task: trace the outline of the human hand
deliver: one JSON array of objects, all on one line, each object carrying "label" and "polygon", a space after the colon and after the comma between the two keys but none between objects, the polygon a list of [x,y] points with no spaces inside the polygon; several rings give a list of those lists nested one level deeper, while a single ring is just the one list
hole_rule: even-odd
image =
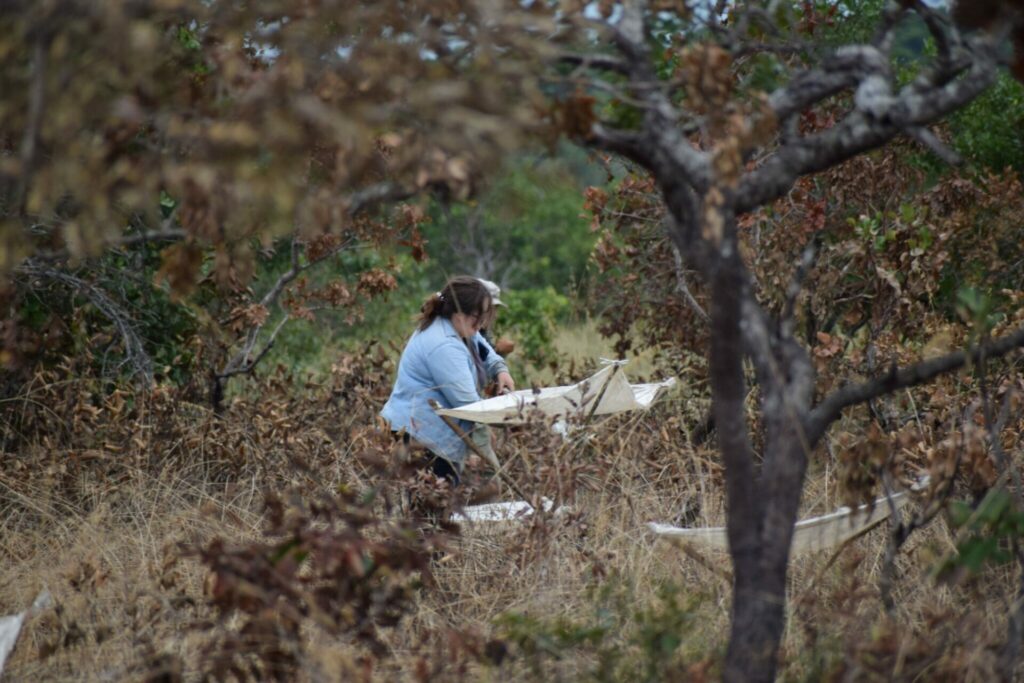
[{"label": "human hand", "polygon": [[511,375],[507,372],[500,372],[496,377],[498,392],[500,394],[509,393],[515,391],[515,383]]}]

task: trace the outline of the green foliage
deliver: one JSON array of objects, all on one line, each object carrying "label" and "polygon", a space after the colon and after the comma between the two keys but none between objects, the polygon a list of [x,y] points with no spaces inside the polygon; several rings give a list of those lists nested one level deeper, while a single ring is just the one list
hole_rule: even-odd
[{"label": "green foliage", "polygon": [[511,290],[501,296],[507,306],[499,315],[499,331],[510,334],[516,342],[519,350],[517,354],[537,366],[541,366],[551,361],[554,354],[553,344],[559,321],[564,319],[571,308],[570,300],[565,296],[556,292],[552,286],[540,289]]},{"label": "green foliage", "polygon": [[[840,0],[837,4],[837,15],[842,18],[829,26],[817,36],[823,44],[831,47],[852,43],[862,43],[870,40],[876,27],[885,3],[884,0]],[[787,3],[779,3],[780,11],[787,7]]]},{"label": "green foliage", "polygon": [[583,274],[595,238],[582,215],[584,179],[577,177],[578,167],[563,157],[540,161],[522,158],[512,162],[476,203],[443,207],[437,204],[431,208],[432,222],[424,227],[428,251],[434,262],[431,270],[442,280],[449,275],[463,273],[487,277],[512,290],[518,289],[551,287],[564,292]]},{"label": "green foliage", "polygon": [[995,325],[1005,318],[1005,314],[996,310],[995,301],[991,295],[975,287],[963,287],[957,291],[956,302],[956,310],[961,319],[971,326],[972,334],[976,341],[990,332]]},{"label": "green foliage", "polygon": [[[195,338],[199,331],[199,320],[186,303],[172,300],[165,288],[154,284],[154,278],[160,266],[160,250],[158,245],[146,244],[131,252],[123,251],[107,252],[100,264],[101,284],[111,293],[116,295],[131,315],[154,366],[156,380],[166,379],[180,386],[188,383],[196,369]],[[114,327],[110,321],[104,320],[105,325]]]},{"label": "green foliage", "polygon": [[950,118],[950,129],[953,135],[953,146],[970,161],[996,171],[1011,167],[1018,171],[1024,171],[1024,137],[1021,132],[1024,128],[1024,86],[1003,72],[999,77],[995,85],[969,105]]},{"label": "green foliage", "polygon": [[[498,618],[497,625],[503,637],[515,645],[519,655],[526,659],[534,675],[544,679],[559,678],[553,672],[561,659],[580,660],[579,655],[586,653],[593,667],[583,672],[573,671],[577,679],[603,682],[685,680],[687,668],[684,662],[687,654],[682,647],[697,630],[696,608],[700,598],[673,584],[666,584],[658,590],[657,601],[649,605],[638,605],[633,588],[620,578],[614,577],[595,590],[593,595],[594,609],[591,614],[580,617],[561,616],[550,620],[515,612],[507,613]],[[700,650],[700,644],[691,651],[707,655]]]},{"label": "green foliage", "polygon": [[950,521],[953,526],[960,529],[960,538],[955,555],[944,560],[935,571],[938,579],[948,581],[956,580],[966,575],[980,573],[987,565],[1000,565],[1011,561],[1013,556],[1009,549],[1018,543],[1024,534],[1024,513],[1019,509],[1010,493],[1005,488],[992,488],[975,509],[960,501],[954,503],[950,512]]},{"label": "green foliage", "polygon": [[[358,347],[369,341],[379,341],[401,349],[413,329],[413,320],[426,295],[438,288],[438,284],[431,281],[425,265],[415,262],[407,253],[393,248],[356,248],[342,251],[304,274],[306,291],[315,290],[336,281],[344,282],[351,291],[358,292],[357,282],[360,274],[375,268],[383,268],[395,274],[398,284],[396,291],[370,298],[357,294],[351,306],[318,310],[314,320],[292,318],[281,330],[260,371],[268,374],[281,365],[294,376],[325,375],[341,351]],[[259,260],[253,287],[258,294],[264,293],[289,266],[289,249],[285,240]],[[268,336],[284,313],[274,309],[263,334]]]},{"label": "green foliage", "polygon": [[[129,248],[108,251],[100,258],[62,272],[66,280],[41,276],[18,282],[12,312],[21,336],[19,357],[8,358],[11,365],[50,367],[71,355],[90,367],[95,376],[113,380],[125,379],[133,371],[125,345],[124,332],[128,328],[138,336],[144,353],[152,362],[154,379],[184,385],[191,379],[197,361],[195,340],[200,326],[197,317],[185,303],[172,300],[165,288],[155,285],[154,278],[160,264],[161,245],[142,243]],[[107,302],[104,308],[96,305],[97,295]]]}]

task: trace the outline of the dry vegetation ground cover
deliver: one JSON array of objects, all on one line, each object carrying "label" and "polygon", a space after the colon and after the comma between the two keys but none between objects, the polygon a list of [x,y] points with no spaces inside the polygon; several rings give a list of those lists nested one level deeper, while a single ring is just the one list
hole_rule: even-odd
[{"label": "dry vegetation ground cover", "polygon": [[[373,419],[390,386],[393,360],[373,348],[339,359],[327,381],[301,386],[277,376],[249,386],[218,415],[169,388],[140,393],[83,379],[71,368],[40,375],[3,404],[3,457],[0,461],[0,614],[20,611],[44,588],[51,590],[56,605],[28,621],[5,674],[7,680],[163,680],[227,678],[325,680],[704,680],[716,678],[728,627],[730,581],[728,556],[656,541],[643,527],[649,519],[697,525],[725,523],[719,466],[708,445],[695,444],[693,432],[708,404],[698,382],[687,383],[647,414],[618,417],[587,425],[584,436],[564,443],[541,425],[503,432],[500,452],[520,487],[570,506],[572,511],[498,529],[464,525],[459,529],[409,519],[409,497],[421,511],[445,503],[444,491],[393,459],[389,438]],[[995,650],[1006,638],[1007,600],[1015,593],[1016,571],[994,569],[955,583],[937,584],[930,573],[954,546],[954,533],[941,517],[907,543],[898,559],[892,615],[883,610],[877,586],[887,537],[883,526],[838,552],[801,556],[792,565],[790,613],[780,669],[785,680],[990,680]],[[806,512],[828,512],[842,501],[839,455],[823,453],[804,496]]]}]

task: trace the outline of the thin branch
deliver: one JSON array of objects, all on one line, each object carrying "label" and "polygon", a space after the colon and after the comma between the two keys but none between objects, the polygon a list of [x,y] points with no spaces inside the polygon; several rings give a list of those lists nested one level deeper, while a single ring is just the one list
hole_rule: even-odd
[{"label": "thin branch", "polygon": [[112,248],[124,247],[149,242],[174,242],[186,239],[189,235],[185,230],[178,228],[167,228],[126,236],[107,245]]},{"label": "thin branch", "polygon": [[942,141],[930,130],[924,127],[913,127],[908,129],[909,135],[923,146],[930,150],[946,163],[952,166],[959,166],[963,164],[963,158],[954,150],[948,146]]},{"label": "thin branch", "polygon": [[610,55],[602,54],[586,54],[564,53],[557,58],[559,62],[577,67],[581,69],[592,69],[609,71],[625,75],[629,75],[629,68],[628,64],[620,59]]},{"label": "thin branch", "polygon": [[915,12],[922,18],[935,41],[940,62],[940,68],[947,67],[951,64],[954,47],[959,47],[960,43],[959,36],[950,24],[947,17],[941,14],[921,0],[914,0],[913,4]]},{"label": "thin branch", "polygon": [[[253,358],[252,354],[264,325],[260,322],[248,330],[245,341],[241,348],[229,361],[223,370],[214,375],[220,381],[239,374],[248,374],[254,369],[259,360],[263,358],[273,344],[280,328],[289,317],[286,312],[277,328],[262,349]],[[299,259],[302,247],[302,242],[293,236],[291,244],[291,256],[289,269],[278,278],[273,285],[260,300],[259,305],[268,309],[275,304],[287,285],[296,279],[302,270]]]},{"label": "thin branch", "polygon": [[796,55],[802,54],[807,51],[807,46],[800,44],[777,44],[750,41],[741,43],[736,47],[730,50],[734,60],[750,56],[761,54]]},{"label": "thin branch", "polygon": [[807,244],[802,253],[796,269],[786,291],[786,298],[781,317],[781,323],[784,336],[788,337],[792,335],[794,313],[796,302],[805,280],[813,267],[818,251],[819,244],[816,238]]},{"label": "thin branch", "polygon": [[681,255],[674,242],[670,240],[669,243],[671,247],[674,259],[676,280],[676,289],[684,298],[693,310],[697,313],[698,317],[706,323],[710,323],[710,317],[695,298],[691,292],[687,284],[685,270]]},{"label": "thin branch", "polygon": [[362,189],[352,194],[347,201],[347,212],[349,216],[354,216],[378,204],[395,202],[410,198],[418,193],[418,189],[404,186],[391,182],[384,182]]},{"label": "thin branch", "polygon": [[[173,242],[182,241],[190,236],[184,229],[169,227],[171,223],[165,219],[160,229],[128,235],[106,242],[104,246],[105,249],[116,249],[151,242]],[[48,262],[52,263],[66,261],[72,254],[66,249],[52,250],[39,251],[33,254],[32,259],[38,262]]]},{"label": "thin branch", "polygon": [[29,87],[29,102],[26,127],[19,151],[20,168],[18,186],[16,196],[18,210],[22,209],[21,204],[25,196],[34,168],[46,97],[46,80],[48,60],[49,39],[41,30],[35,38],[33,45],[31,75],[31,81]]},{"label": "thin branch", "polygon": [[278,322],[264,346],[256,355],[247,362],[236,367],[227,369],[223,372],[216,375],[217,379],[224,380],[237,375],[251,373],[255,367],[267,354],[272,349],[281,330],[290,317],[289,313],[284,313]]},{"label": "thin branch", "polygon": [[30,278],[47,279],[61,283],[71,289],[79,292],[95,306],[97,310],[113,323],[122,339],[125,351],[125,360],[133,369],[133,375],[138,376],[146,389],[153,385],[153,367],[151,359],[146,352],[141,338],[133,326],[131,316],[102,289],[83,279],[40,263],[29,260],[17,268],[19,272]]},{"label": "thin branch", "polygon": [[638,132],[615,129],[599,123],[594,125],[591,130],[591,138],[588,143],[593,147],[621,155],[644,166],[648,166],[653,163],[650,153],[650,146],[646,136]]},{"label": "thin branch", "polygon": [[907,11],[903,3],[891,2],[887,2],[884,7],[881,14],[881,20],[871,43],[887,55],[890,53],[893,40],[895,36],[895,30],[896,26]]},{"label": "thin branch", "polygon": [[833,392],[810,412],[807,430],[811,443],[816,443],[829,425],[839,417],[845,408],[859,404],[903,388],[925,383],[939,376],[959,369],[970,363],[977,363],[983,358],[993,358],[1000,357],[1024,346],[1024,326],[1009,334],[985,344],[975,346],[965,351],[959,351],[911,365],[901,369],[894,365],[888,373],[858,384],[848,385]]},{"label": "thin branch", "polygon": [[291,242],[290,269],[282,274],[271,288],[265,294],[260,301],[261,305],[268,307],[275,303],[278,298],[288,284],[294,280],[302,271],[302,267],[300,264],[300,257],[303,244],[298,238],[293,237]]}]

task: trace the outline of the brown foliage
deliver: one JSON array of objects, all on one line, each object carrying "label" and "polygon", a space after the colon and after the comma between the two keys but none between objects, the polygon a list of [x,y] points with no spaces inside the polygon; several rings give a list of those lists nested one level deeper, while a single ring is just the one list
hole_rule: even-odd
[{"label": "brown foliage", "polygon": [[[78,257],[94,255],[121,236],[130,216],[144,217],[151,230],[172,231],[203,246],[218,245],[219,281],[248,283],[253,255],[246,245],[253,238],[263,243],[296,231],[308,238],[342,231],[364,208],[430,189],[464,199],[473,192],[482,174],[527,131],[540,127],[543,103],[530,65],[546,51],[522,29],[545,21],[544,13],[511,2],[492,15],[473,2],[352,2],[298,3],[279,0],[252,5],[184,0],[102,4],[70,0],[50,3],[14,2],[0,18],[1,90],[7,95],[0,109],[0,270],[7,273],[26,256],[43,249]],[[169,251],[164,276],[183,293],[195,279],[194,259],[182,250]],[[155,214],[162,195],[176,203],[174,215],[165,219]]]},{"label": "brown foliage", "polygon": [[394,627],[413,606],[414,591],[420,582],[430,583],[430,558],[441,542],[436,535],[419,533],[409,520],[393,525],[375,517],[373,510],[351,493],[343,492],[308,503],[299,495],[289,497],[288,503],[276,496],[268,496],[264,533],[271,539],[229,548],[224,540],[216,538],[197,551],[200,561],[210,569],[207,596],[218,615],[218,621],[199,626],[210,633],[198,668],[214,680],[292,680],[298,673],[304,626],[310,620],[332,637],[349,637],[365,643],[376,657],[386,656],[387,650],[377,634],[381,627]]}]

